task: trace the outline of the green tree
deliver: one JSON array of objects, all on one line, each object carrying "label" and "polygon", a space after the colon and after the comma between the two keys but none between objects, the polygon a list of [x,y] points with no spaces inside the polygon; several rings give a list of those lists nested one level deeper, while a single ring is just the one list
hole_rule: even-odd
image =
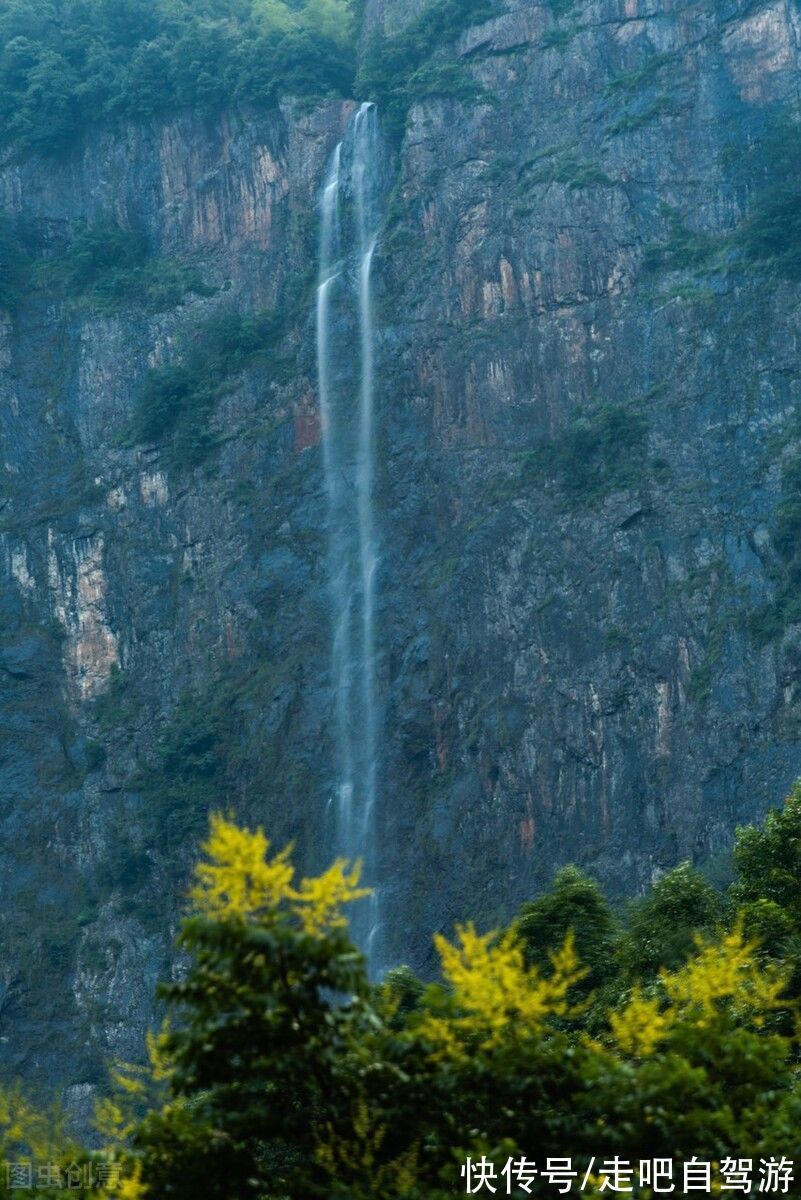
[{"label": "green tree", "polygon": [[355,1004],[345,998],[363,996],[367,988],[363,960],[348,939],[342,905],[363,896],[357,870],[349,872],[341,861],[319,878],[296,882],[286,851],[267,860],[269,844],[260,831],[250,833],[216,817],[192,898],[198,911],[184,922],[179,942],[192,962],[183,981],[162,987],[161,994],[178,1016],[178,1024],[162,1036],[161,1051],[168,1061],[172,1101],[144,1121],[137,1138],[144,1151],[145,1182],[159,1195],[196,1197],[201,1184],[204,1195],[218,1197],[276,1194],[313,1196],[319,1194],[315,1136],[322,1116],[340,1105],[341,1061],[345,1060]]},{"label": "green tree", "polygon": [[734,854],[736,878],[729,891],[730,900],[735,910],[740,910],[747,932],[759,942],[764,952],[772,957],[784,959],[793,965],[789,991],[793,996],[801,996],[801,868],[801,782],[795,784],[782,808],[771,810],[760,827],[748,827],[737,830]]},{"label": "green tree", "polygon": [[585,989],[599,987],[615,972],[615,952],[616,928],[610,907],[599,886],[575,867],[569,866],[559,871],[550,890],[533,901],[522,906],[517,918],[516,927],[524,946],[527,963],[542,969],[548,966],[551,955],[561,947],[569,933],[573,934],[577,951],[587,971],[584,983]]},{"label": "green tree", "polygon": [[[193,898],[198,912],[186,920],[180,940],[190,960],[185,980],[162,989],[177,1022],[160,1041],[171,1097],[140,1124],[137,1134],[144,1182],[155,1195],[182,1198],[203,1194],[233,1200],[250,1195],[295,1200],[441,1200],[458,1190],[463,1159],[488,1156],[499,1174],[510,1155],[571,1156],[585,1163],[600,1150],[634,1159],[662,1154],[681,1163],[693,1156],[717,1161],[724,1146],[748,1155],[800,1152],[795,1027],[775,1024],[774,1015],[795,1010],[785,993],[791,963],[766,961],[736,922],[730,930],[691,938],[691,927],[715,923],[720,904],[686,865],[662,879],[632,920],[644,984],[625,989],[589,1036],[581,993],[589,976],[571,931],[575,925],[590,956],[599,954],[584,919],[602,943],[614,938],[614,923],[595,885],[575,870],[561,872],[551,893],[528,906],[511,929],[480,934],[470,925],[458,928],[453,941],[437,935],[442,980],[424,988],[407,969],[396,970],[374,989],[367,985],[362,958],[348,942],[341,905],[358,896],[356,877],[340,862],[318,879],[296,884],[286,853],[268,859],[266,839],[216,818]],[[537,1178],[530,1195],[548,1196],[550,1186]],[[566,931],[561,940],[548,925],[549,916]],[[598,1179],[585,1194],[604,1195]]]},{"label": "green tree", "polygon": [[688,863],[683,863],[660,878],[646,896],[632,903],[628,915],[627,928],[620,947],[620,964],[627,978],[648,978],[654,976],[660,967],[676,968],[689,957],[693,950],[697,933],[712,931],[721,918],[723,909],[721,898],[702,875]]},{"label": "green tree", "polygon": [[67,150],[87,127],[186,107],[208,115],[233,102],[262,107],[273,105],[280,94],[304,98],[351,94],[355,62],[353,21],[347,0],[154,0],[149,4],[131,0],[0,0],[0,142],[8,150],[57,154]]},{"label": "green tree", "polygon": [[[102,1106],[110,1151],[124,1163],[125,1199],[197,1200],[444,1200],[465,1187],[459,1173],[467,1157],[492,1163],[499,1190],[509,1158],[571,1157],[583,1172],[594,1156],[674,1160],[680,1194],[683,1164],[694,1157],[718,1163],[723,1155],[801,1157],[798,1004],[788,994],[788,982],[799,963],[790,939],[779,937],[770,955],[753,943],[747,924],[781,932],[799,911],[792,877],[801,793],[796,789],[783,810],[770,814],[761,830],[739,832],[729,928],[719,900],[687,864],[666,875],[634,909],[617,979],[590,1031],[585,1020],[589,977],[601,945],[619,941],[611,915],[595,885],[575,869],[561,872],[550,893],[527,906],[511,928],[480,933],[473,925],[458,926],[453,940],[435,935],[441,978],[425,987],[407,968],[395,969],[378,985],[368,984],[363,957],[349,942],[344,908],[362,897],[357,871],[340,860],[318,877],[297,881],[288,850],[273,854],[264,835],[215,816],[179,940],[185,957],[181,978],[160,989],[171,1019],[151,1044],[151,1067],[119,1076],[130,1102],[107,1099]],[[0,1092],[0,1147],[5,1155],[46,1142],[51,1133],[25,1105]],[[82,1163],[92,1158],[57,1130],[51,1152],[60,1163],[67,1151]],[[596,1167],[582,1194],[600,1197],[610,1193]],[[552,1186],[539,1174],[527,1195],[550,1197]],[[652,1200],[653,1191],[635,1183],[631,1196]]]},{"label": "green tree", "polygon": [[761,827],[749,827],[738,830],[734,853],[737,878],[731,889],[731,897],[737,905],[766,899],[772,901],[785,911],[792,920],[796,930],[801,932],[801,792],[801,783],[796,783],[782,808],[770,810]]}]

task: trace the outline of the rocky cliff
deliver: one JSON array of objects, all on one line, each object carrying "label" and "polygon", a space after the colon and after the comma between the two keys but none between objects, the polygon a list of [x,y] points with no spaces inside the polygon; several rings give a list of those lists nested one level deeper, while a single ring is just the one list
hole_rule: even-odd
[{"label": "rocky cliff", "polygon": [[[410,98],[402,137],[390,136],[391,192],[375,268],[378,352],[378,669],[382,732],[377,836],[385,957],[426,967],[429,931],[459,918],[503,919],[562,863],[575,860],[620,894],[632,893],[680,859],[706,860],[728,847],[733,829],[778,801],[801,769],[801,644],[794,607],[794,467],[797,444],[799,277],[774,229],[799,87],[801,13],[796,2],[685,3],[680,0],[510,0],[442,51],[442,84]],[[138,1057],[156,979],[172,970],[171,939],[189,866],[210,807],[230,807],[316,866],[327,857],[333,755],[325,506],[316,387],[314,294],[319,186],[357,100],[200,120],[188,115],[92,134],[62,162],[29,157],[0,171],[0,197],[35,263],[31,285],[0,327],[2,610],[0,633],[0,790],[3,959],[0,978],[4,1070],[66,1085],[74,1102],[112,1059]],[[80,231],[105,223],[142,232],[151,259],[116,293],[64,284]],[[366,5],[366,28],[397,35],[425,6],[381,0]]]}]

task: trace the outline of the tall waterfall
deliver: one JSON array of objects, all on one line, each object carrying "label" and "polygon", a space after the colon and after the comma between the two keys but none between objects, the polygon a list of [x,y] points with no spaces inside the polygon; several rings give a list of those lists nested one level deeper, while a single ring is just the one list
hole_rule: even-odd
[{"label": "tall waterfall", "polygon": [[375,453],[375,345],[372,286],[372,266],[381,226],[381,141],[376,106],[364,103],[352,118],[344,138],[333,154],[320,202],[320,263],[317,296],[317,365],[323,460],[328,510],[328,567],[331,608],[331,667],[335,712],[336,776],[335,804],[337,852],[350,859],[362,859],[364,880],[373,890],[371,900],[353,919],[353,933],[374,966],[380,934],[380,895],[376,873],[376,805],[378,792],[380,715],[376,670],[376,577],[378,561],[374,509]]}]

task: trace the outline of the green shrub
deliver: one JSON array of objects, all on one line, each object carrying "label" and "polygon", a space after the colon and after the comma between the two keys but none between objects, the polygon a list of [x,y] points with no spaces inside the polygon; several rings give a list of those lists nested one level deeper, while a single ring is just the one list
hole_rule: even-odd
[{"label": "green shrub", "polygon": [[751,151],[745,166],[745,175],[751,179],[752,196],[748,215],[735,234],[734,245],[739,248],[747,261],[767,266],[777,275],[795,281],[801,280],[801,125],[796,112],[785,110],[775,117],[770,128]]},{"label": "green shrub", "polygon": [[771,265],[777,274],[795,281],[801,280],[801,177],[784,179],[766,188],[758,198],[750,214],[738,234],[738,242],[749,261]]},{"label": "green shrub", "polygon": [[398,140],[402,134],[408,109],[416,100],[433,95],[451,96],[461,100],[477,99],[485,92],[471,77],[463,63],[443,62],[438,53],[456,40],[465,29],[494,15],[497,10],[496,0],[436,0],[394,36],[388,37],[379,29],[373,31],[367,39],[356,82],[356,92],[375,101],[381,110],[384,127],[389,137]]},{"label": "green shrub", "polygon": [[647,457],[648,423],[643,413],[630,406],[603,405],[571,422],[551,441],[517,455],[513,472],[493,476],[488,483],[485,495],[487,507],[502,505],[540,488],[546,479],[555,478],[570,501],[578,505],[591,503],[616,490],[636,486],[657,463],[655,474],[664,476],[664,466],[659,459],[650,464]]},{"label": "green shrub", "polygon": [[134,691],[132,675],[113,664],[106,689],[95,698],[93,706],[93,716],[98,733],[102,737],[134,723],[138,715],[141,704]]},{"label": "green shrub", "polygon": [[69,246],[64,265],[64,277],[67,288],[73,294],[83,293],[120,273],[124,274],[140,267],[147,257],[148,251],[145,237],[142,231],[123,227],[111,219],[105,218],[93,224],[80,226]]},{"label": "green shrub", "polygon": [[637,111],[630,113],[626,113],[610,126],[608,132],[609,136],[617,136],[636,131],[662,115],[674,115],[677,110],[675,103],[670,96],[660,95]]},{"label": "green shrub", "polygon": [[543,49],[550,49],[561,50],[565,49],[580,31],[579,26],[574,26],[564,29],[554,27],[545,31],[541,38],[540,45]]},{"label": "green shrub", "polygon": [[749,631],[758,644],[765,644],[781,636],[788,626],[801,623],[801,456],[796,455],[785,464],[782,475],[782,499],[778,507],[772,533],[772,542],[778,558],[772,569],[774,592],[772,599],[765,605],[750,614],[747,622]]},{"label": "green shrub", "polygon": [[542,454],[543,465],[558,476],[565,491],[576,499],[589,501],[615,490],[632,486],[640,481],[646,466],[648,424],[644,416],[634,409],[617,405],[604,405],[585,417],[580,417],[569,424]]},{"label": "green shrub", "polygon": [[579,189],[599,185],[610,185],[611,181],[609,177],[596,163],[586,162],[573,155],[564,155],[551,164],[543,167],[532,176],[532,182],[551,181],[564,184],[573,189]]},{"label": "green shrub", "polygon": [[[689,270],[701,273],[731,265],[741,270],[743,264],[758,266],[768,273],[795,282],[801,280],[801,123],[795,109],[784,109],[772,116],[766,129],[754,138],[754,145],[743,153],[734,146],[721,153],[719,162],[731,172],[731,183],[749,192],[748,214],[731,233],[716,236],[696,232],[688,228],[682,215],[676,209],[662,208],[669,227],[667,240],[653,244],[646,249],[643,262],[646,270],[659,271]],[[639,118],[623,117],[627,129],[635,127],[631,122]],[[623,131],[620,122],[616,132]]]},{"label": "green shrub", "polygon": [[167,456],[173,466],[194,466],[203,460],[218,441],[209,426],[217,400],[230,389],[238,375],[259,358],[269,358],[273,376],[283,378],[287,365],[275,354],[282,328],[276,314],[260,312],[244,315],[231,311],[221,313],[198,329],[178,362],[154,369],[145,378],[135,410],[132,432],[134,442],[169,443]]},{"label": "green shrub", "polygon": [[675,208],[664,206],[662,214],[668,222],[668,240],[646,246],[643,258],[643,266],[647,271],[665,271],[698,270],[709,266],[722,244],[720,239],[692,230],[686,225],[682,216]]},{"label": "green shrub", "polygon": [[172,712],[159,739],[154,760],[143,774],[142,788],[151,818],[168,845],[180,846],[199,834],[207,823],[209,811],[225,799],[227,759],[234,735],[231,711],[188,692]]},{"label": "green shrub", "polygon": [[112,218],[105,217],[93,223],[79,225],[61,254],[39,262],[38,281],[47,290],[54,290],[69,298],[82,300],[103,311],[114,311],[125,305],[141,305],[151,311],[158,311],[176,306],[188,292],[209,296],[214,290],[204,285],[197,272],[188,265],[150,256],[147,239],[141,230],[122,226]]},{"label": "green shrub", "polygon": [[652,55],[643,65],[633,70],[621,73],[613,77],[607,85],[606,90],[607,94],[612,95],[622,92],[628,94],[634,94],[640,90],[651,85],[659,72],[669,63],[675,61],[675,54],[661,53]]}]

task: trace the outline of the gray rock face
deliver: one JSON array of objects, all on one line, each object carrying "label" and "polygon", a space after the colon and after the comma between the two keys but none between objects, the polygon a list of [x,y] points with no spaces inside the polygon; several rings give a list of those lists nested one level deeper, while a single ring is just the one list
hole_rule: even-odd
[{"label": "gray rock face", "polygon": [[[593,870],[612,891],[631,894],[681,858],[703,859],[728,847],[734,827],[777,803],[801,769],[800,644],[794,627],[763,645],[744,620],[772,595],[782,458],[797,436],[799,288],[725,258],[726,239],[751,209],[754,182],[736,166],[777,110],[798,99],[800,18],[796,4],[597,0],[572,6],[518,2],[463,35],[449,57],[485,89],[472,102],[438,95],[412,106],[394,162],[395,188],[374,278],[379,301],[379,672],[384,734],[378,823],[386,942],[392,957],[426,968],[430,931],[464,917],[499,921],[568,860]],[[109,215],[144,228],[158,257],[192,265],[207,286],[166,310],[135,302],[110,310],[36,290],[0,328],[1,439],[0,799],[3,956],[0,983],[4,1070],[74,1087],[98,1082],[105,1059],[137,1057],[156,979],[175,969],[170,946],[185,880],[210,805],[264,824],[277,843],[294,837],[304,866],[321,866],[329,848],[332,736],[325,514],[316,399],[313,296],[318,186],[354,105],[332,101],[308,113],[288,104],[269,117],[231,116],[206,124],[183,117],[93,136],[65,163],[28,160],[0,172],[1,200],[53,259],[73,223]],[[132,423],[148,372],[202,347],[208,322],[226,310],[277,312],[270,352],[245,358],[215,392],[208,454],[197,466],[176,461],[167,444],[138,443]],[[421,6],[381,0],[366,17],[399,29]],[[722,247],[715,261],[688,254],[689,243]]]}]

